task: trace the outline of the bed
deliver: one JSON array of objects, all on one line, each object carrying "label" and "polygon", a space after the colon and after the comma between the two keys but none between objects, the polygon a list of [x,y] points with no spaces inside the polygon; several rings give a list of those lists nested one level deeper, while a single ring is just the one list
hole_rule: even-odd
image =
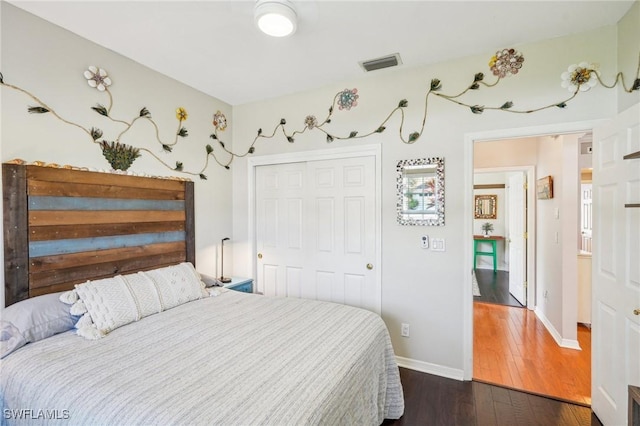
[{"label": "bed", "polygon": [[[13,314],[16,322],[27,321],[22,306],[44,315],[41,301],[64,319],[58,333],[36,337],[2,358],[0,380],[4,424],[121,424],[294,425],[375,425],[402,416],[405,405],[398,370],[386,325],[376,313],[343,305],[299,299],[266,297],[219,288],[205,290],[188,253],[194,236],[191,203],[186,202],[182,214],[173,215],[171,227],[183,227],[183,242],[170,241],[184,248],[174,261],[167,261],[168,255],[158,255],[158,265],[148,260],[155,256],[142,253],[135,262],[118,259],[117,251],[143,253],[145,248],[82,248],[92,256],[71,252],[43,255],[54,256],[67,266],[56,270],[54,284],[34,286],[33,279],[42,284],[44,274],[30,270],[30,264],[40,265],[44,260],[30,254],[28,236],[22,256],[15,255],[5,234],[5,274],[9,268],[6,293],[14,297],[3,313],[3,322]],[[100,308],[108,302],[78,296],[86,286],[114,289],[104,283],[121,280],[123,288],[145,281],[151,289],[161,281],[167,289],[176,280],[165,278],[165,271],[180,268],[202,289],[192,291],[192,296],[170,305],[162,296],[162,306],[144,311],[144,294],[131,303],[134,316],[93,339],[78,335],[80,318],[93,317],[93,328],[101,322],[91,309]],[[100,186],[103,179],[111,189],[92,191],[99,198],[109,194],[129,193],[112,189],[121,182],[116,176],[77,171]],[[32,217],[29,191],[22,202],[25,211],[7,212],[7,186],[21,179],[7,180],[5,167],[5,233],[8,221]],[[109,261],[100,260],[91,267],[72,267],[64,257],[100,259],[99,250],[109,250]],[[26,188],[38,186],[28,183],[30,166],[11,166],[12,172],[25,176]],[[148,178],[122,176],[126,184],[157,185]],[[73,288],[78,301],[60,301],[60,294],[70,295]],[[181,183],[191,195],[177,195],[178,200],[192,199],[193,188]],[[148,231],[156,226],[162,215],[154,215],[153,225],[139,225]],[[89,311],[72,313],[79,302]],[[59,246],[70,247],[67,235]],[[177,235],[175,230],[154,230],[158,233],[168,232]],[[26,264],[27,272],[13,267]],[[55,197],[78,196],[74,194],[56,194]],[[93,277],[78,275],[92,270]],[[109,266],[119,271],[108,275]],[[50,180],[57,173],[47,170]],[[115,228],[99,225],[99,229]]]}]

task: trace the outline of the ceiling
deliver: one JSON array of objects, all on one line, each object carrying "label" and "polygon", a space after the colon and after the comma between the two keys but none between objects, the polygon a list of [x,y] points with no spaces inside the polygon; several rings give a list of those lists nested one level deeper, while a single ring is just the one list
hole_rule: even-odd
[{"label": "ceiling", "polygon": [[[455,1],[361,1],[293,0],[298,14],[298,30],[292,37],[272,38],[259,32],[253,21],[254,1],[233,0],[221,1],[57,1],[7,0],[12,4],[159,72],[230,104],[237,105],[303,91],[366,76],[358,62],[399,52],[402,59],[401,67],[411,67],[453,59],[536,41],[580,32],[615,23],[632,7],[633,0],[617,1],[541,1]],[[387,69],[374,71],[369,74],[384,73]],[[109,64],[93,64],[108,69]]]}]

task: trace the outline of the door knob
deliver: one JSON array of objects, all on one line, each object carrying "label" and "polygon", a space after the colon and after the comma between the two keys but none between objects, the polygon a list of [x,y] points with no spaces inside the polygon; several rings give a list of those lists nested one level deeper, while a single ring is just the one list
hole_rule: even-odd
[{"label": "door knob", "polygon": [[262,253],[258,253],[257,255],[258,259],[262,259],[263,256]]},{"label": "door knob", "polygon": [[634,309],[633,313],[635,314],[633,315],[640,315],[640,308],[638,309]]},{"label": "door knob", "polygon": [[373,265],[370,263],[369,262],[366,266],[366,267],[368,270],[372,270],[373,269]]}]

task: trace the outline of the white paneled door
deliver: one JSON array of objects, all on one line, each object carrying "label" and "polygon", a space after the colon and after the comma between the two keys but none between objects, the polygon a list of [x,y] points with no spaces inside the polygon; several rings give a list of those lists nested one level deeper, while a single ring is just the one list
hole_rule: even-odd
[{"label": "white paneled door", "polygon": [[265,294],[330,301],[360,307],[378,312],[380,304],[380,292],[375,263],[377,246],[376,219],[376,172],[374,156],[348,158],[258,166],[255,173],[256,209],[257,288]]},{"label": "white paneled door", "polygon": [[640,159],[623,159],[624,155],[640,150],[640,105],[636,105],[621,114],[608,125],[594,129],[593,180],[593,250],[592,281],[593,285],[592,304],[593,319],[592,344],[592,408],[604,425],[627,425],[628,385],[640,386],[640,312],[635,310],[640,308],[640,208],[625,208],[625,204],[640,203]]},{"label": "white paneled door", "polygon": [[526,226],[526,198],[525,175],[523,172],[516,172],[509,176],[508,180],[507,197],[509,205],[508,208],[508,223],[509,229],[508,234],[509,278],[509,291],[523,306],[527,306],[527,290],[525,285],[526,277],[526,242],[525,238]]}]

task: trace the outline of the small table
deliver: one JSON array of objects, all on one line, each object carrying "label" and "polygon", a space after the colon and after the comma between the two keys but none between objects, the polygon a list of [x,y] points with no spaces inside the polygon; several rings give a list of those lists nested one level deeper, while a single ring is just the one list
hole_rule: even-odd
[{"label": "small table", "polygon": [[208,276],[204,274],[200,274],[202,280],[208,288],[209,287],[218,286],[230,289],[236,291],[244,292],[249,293],[253,293],[253,279],[249,278],[231,277],[231,282],[227,283],[221,283],[217,277]]},{"label": "small table", "polygon": [[[504,240],[504,237],[500,236],[490,236],[486,237],[482,235],[474,235],[474,269],[476,269],[477,261],[477,256],[491,256],[493,260],[493,271],[496,272],[497,270],[497,240]],[[491,244],[492,250],[491,252],[487,251],[480,251],[479,246],[481,242],[486,242]]]},{"label": "small table", "polygon": [[253,280],[250,278],[231,277],[231,282],[223,284],[222,286],[229,289],[242,292],[249,293],[253,293]]}]

